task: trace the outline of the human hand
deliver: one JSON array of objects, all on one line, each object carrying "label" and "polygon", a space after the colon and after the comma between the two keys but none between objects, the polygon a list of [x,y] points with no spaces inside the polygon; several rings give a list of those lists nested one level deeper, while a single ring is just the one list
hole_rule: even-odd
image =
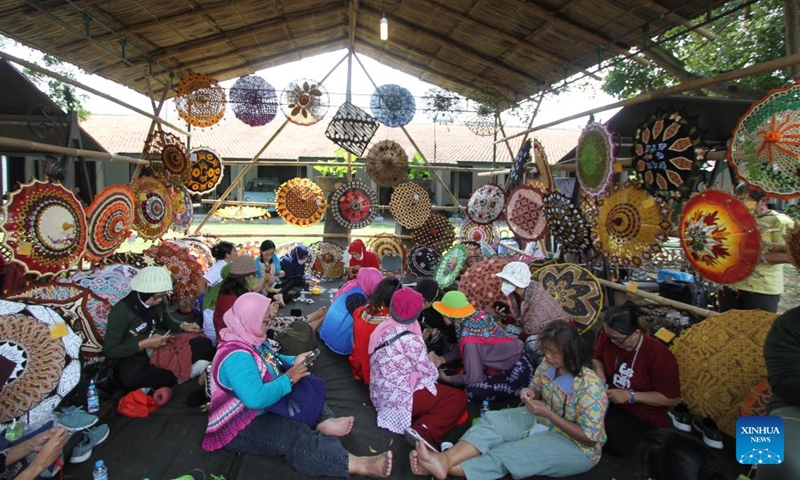
[{"label": "human hand", "polygon": [[535,415],[547,418],[553,413],[551,409],[543,402],[539,400],[535,400],[531,395],[527,395],[522,397],[523,402],[529,412]]},{"label": "human hand", "polygon": [[434,365],[434,366],[438,368],[445,363],[444,358],[438,355],[437,355],[433,352],[429,352],[428,357]]},{"label": "human hand", "polygon": [[39,445],[34,450],[38,452],[31,464],[32,466],[43,471],[58,459],[61,454],[66,443],[69,437],[67,430],[61,427],[55,427],[34,438],[47,434],[49,436],[43,444]]},{"label": "human hand", "polygon": [[446,374],[444,370],[439,370],[439,379],[444,382],[449,383],[451,382],[451,378],[450,376]]},{"label": "human hand", "polygon": [[180,326],[181,330],[186,331],[184,332],[196,333],[200,332],[201,328],[198,324],[194,323],[186,322],[182,322]]},{"label": "human hand", "polygon": [[[308,367],[300,363],[295,363],[290,369],[286,371],[286,375],[290,378],[292,385],[296,384],[300,379],[309,375]],[[295,362],[299,359],[304,359],[310,352],[300,355],[296,357]]]},{"label": "human hand", "polygon": [[526,399],[534,399],[536,398],[534,389],[531,387],[525,387],[527,388],[523,388],[520,392],[520,398],[524,403]]},{"label": "human hand", "polygon": [[278,278],[284,278],[285,274],[285,271],[281,271],[280,273],[279,271]]},{"label": "human hand", "polygon": [[163,335],[155,334],[143,340],[140,344],[147,348],[151,348],[155,349],[159,348],[167,343],[168,335]]},{"label": "human hand", "polygon": [[631,396],[630,391],[621,389],[616,388],[612,389],[608,389],[606,393],[609,400],[614,403],[619,404],[629,403]]}]

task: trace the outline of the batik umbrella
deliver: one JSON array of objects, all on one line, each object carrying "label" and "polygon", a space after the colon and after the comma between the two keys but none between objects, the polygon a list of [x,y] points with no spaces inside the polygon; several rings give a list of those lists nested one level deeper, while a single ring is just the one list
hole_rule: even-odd
[{"label": "batik umbrella", "polygon": [[376,193],[370,186],[359,180],[353,180],[339,186],[332,194],[330,198],[331,210],[335,220],[343,227],[349,229],[356,229],[363,228],[371,224],[377,215],[378,211],[378,199]]},{"label": "batik umbrella", "polygon": [[458,290],[464,293],[472,305],[477,309],[491,312],[496,301],[508,302],[506,298],[501,291],[502,280],[496,276],[510,260],[502,257],[493,257],[476,264],[468,268],[462,275],[458,285]]},{"label": "batik umbrella", "polygon": [[516,237],[526,241],[537,241],[547,234],[547,224],[543,208],[543,194],[541,190],[530,186],[520,186],[513,190],[506,203],[505,214],[507,224]]},{"label": "batik umbrella", "polygon": [[396,222],[402,226],[410,230],[421,227],[426,221],[431,213],[431,204],[429,195],[422,187],[412,182],[405,182],[396,187],[391,196],[389,204],[390,211]]},{"label": "batik umbrella", "polygon": [[527,184],[539,188],[541,191],[548,192],[556,190],[550,166],[549,160],[543,145],[538,139],[534,139],[533,144],[533,167],[528,171],[527,180]]},{"label": "batik umbrella", "polygon": [[437,266],[443,256],[437,250],[430,246],[424,245],[418,245],[412,248],[408,256],[408,271],[418,278],[433,278]]},{"label": "batik umbrella", "polygon": [[155,131],[148,139],[145,147],[150,163],[150,167],[154,176],[168,186],[182,186],[190,180],[192,173],[192,167],[189,154],[182,140],[174,134]]},{"label": "batik umbrella", "polygon": [[577,177],[584,191],[590,195],[596,197],[603,193],[612,178],[614,166],[614,149],[613,136],[606,126],[600,123],[592,122],[586,126],[582,132],[578,142],[576,157]]},{"label": "batik umbrella", "polygon": [[697,195],[688,201],[684,207],[680,218],[679,229],[679,239],[686,258],[695,270],[710,281],[721,284],[729,284],[743,280],[752,274],[761,259],[762,242],[755,217],[745,204],[731,195],[717,190],[708,190]]},{"label": "batik umbrella", "polygon": [[106,258],[97,265],[100,266],[105,266],[117,264],[124,264],[139,269],[149,266],[157,265],[158,264],[153,257],[147,255],[143,252],[138,253],[134,252],[117,252]]},{"label": "batik umbrella", "polygon": [[328,126],[325,133],[326,137],[344,149],[358,157],[362,156],[367,146],[377,130],[379,125],[375,118],[374,118],[361,109],[349,102],[345,102],[338,110],[334,117]]},{"label": "batik umbrella", "polygon": [[278,108],[278,101],[276,92],[274,87],[261,77],[253,75],[247,75],[239,78],[229,90],[230,100],[235,116],[244,123],[252,127],[267,125],[276,117]]},{"label": "batik umbrella", "polygon": [[260,219],[270,218],[270,215],[267,209],[262,207],[244,206],[230,206],[218,208],[213,214],[214,218],[223,222],[227,222],[248,221]]},{"label": "batik umbrella", "polygon": [[506,192],[509,193],[522,184],[524,175],[524,167],[531,159],[532,141],[528,138],[520,149],[513,163],[509,176]]},{"label": "batik umbrella", "polygon": [[414,97],[409,90],[398,85],[390,84],[378,87],[371,97],[370,102],[370,106],[372,113],[378,121],[389,127],[402,127],[409,123],[414,117],[416,110]]},{"label": "batik umbrella", "polygon": [[786,199],[800,197],[800,170],[797,165],[800,158],[800,83],[796,83],[788,87],[774,90],[764,98],[753,104],[747,112],[739,120],[729,147],[728,158],[738,176],[749,184],[762,190],[771,196]]},{"label": "batik umbrella", "polygon": [[753,386],[767,376],[763,352],[765,339],[777,315],[760,310],[731,310],[722,314],[709,317],[691,327],[678,338],[671,350],[677,361],[681,380],[681,394],[694,414],[713,417],[721,431],[735,437],[735,425],[739,415],[739,407]]},{"label": "batik umbrella", "polygon": [[298,79],[288,84],[283,91],[281,98],[282,109],[287,118],[293,123],[303,126],[313,125],[323,119],[328,110],[330,100],[326,89],[316,81],[308,79]]},{"label": "batik umbrella", "polygon": [[295,178],[280,185],[276,195],[276,211],[281,218],[288,223],[299,226],[307,226],[319,221],[325,212],[327,205],[324,194],[317,184],[306,178]]},{"label": "batik umbrella", "polygon": [[500,218],[503,213],[505,207],[506,199],[505,193],[502,187],[493,183],[486,183],[475,189],[469,198],[466,212],[469,218],[474,222],[484,224],[489,224]]},{"label": "batik umbrella", "polygon": [[166,240],[150,247],[147,251],[170,272],[173,282],[173,300],[181,307],[185,309],[192,306],[197,296],[196,286],[199,279],[207,272],[210,267],[205,256],[190,242],[184,242],[180,240]]},{"label": "batik umbrella", "polygon": [[209,127],[219,122],[224,117],[226,102],[225,91],[214,78],[203,74],[191,74],[182,78],[177,87],[177,95],[175,99],[175,105],[180,117],[193,126],[202,128]]},{"label": "batik umbrella", "polygon": [[623,186],[615,185],[600,198],[597,209],[591,216],[593,229],[592,234],[595,246],[598,250],[608,255],[611,263],[638,266],[650,260],[653,254],[660,250],[660,244],[666,241],[672,226],[670,209],[663,199],[654,197],[641,187],[626,181]]},{"label": "batik umbrella", "polygon": [[30,429],[38,428],[52,418],[52,413],[62,401],[77,385],[81,377],[80,350],[81,340],[55,311],[43,306],[0,300],[0,315],[4,319],[0,324],[0,355],[14,364],[10,378],[0,388],[0,424],[6,424],[16,418],[26,417]]},{"label": "batik umbrella", "polygon": [[436,268],[434,275],[434,280],[438,283],[440,287],[445,288],[453,284],[466,266],[468,254],[466,246],[459,244],[449,249],[442,257]]},{"label": "batik umbrella", "polygon": [[450,222],[448,218],[440,214],[430,214],[421,227],[411,230],[411,243],[414,245],[427,245],[437,250],[440,254],[448,249],[453,245],[456,236],[455,231],[455,226]]},{"label": "batik umbrella", "polygon": [[540,282],[544,288],[562,307],[573,319],[581,334],[591,329],[594,324],[600,316],[603,304],[603,291],[596,277],[587,270],[575,264],[568,263],[564,264],[555,264],[537,268],[531,280]]},{"label": "batik umbrella", "polygon": [[409,170],[408,157],[400,144],[391,140],[384,140],[375,144],[369,151],[365,163],[365,168],[367,173],[379,186],[390,187],[395,187],[407,179]]},{"label": "batik umbrella", "polygon": [[567,252],[580,252],[591,246],[591,234],[589,223],[581,212],[566,196],[559,192],[550,192],[543,197],[545,215],[550,232]]},{"label": "batik umbrella", "polygon": [[369,238],[366,247],[377,256],[379,260],[382,260],[385,255],[392,255],[398,257],[402,260],[401,264],[405,264],[405,260],[408,254],[408,249],[402,240],[397,236],[389,234],[379,234]]},{"label": "batik umbrella", "polygon": [[201,147],[190,150],[191,167],[190,178],[186,181],[185,185],[192,194],[204,195],[214,191],[221,182],[224,175],[224,171],[221,158],[216,152],[206,147]]},{"label": "batik umbrella", "polygon": [[638,128],[634,141],[634,163],[648,191],[654,195],[686,199],[691,195],[700,176],[701,159],[697,156],[695,148],[699,145],[699,136],[693,121],[689,120],[686,115],[678,111],[657,112]]},{"label": "batik umbrella", "polygon": [[58,283],[73,284],[89,290],[94,294],[106,300],[113,306],[131,292],[130,283],[131,279],[138,273],[139,269],[126,264],[114,264],[106,266],[96,268],[89,272],[81,271],[74,272],[70,277],[56,280]]},{"label": "batik umbrella", "polygon": [[43,182],[33,179],[30,183],[22,184],[19,190],[9,193],[10,197],[2,208],[4,219],[2,226],[4,237],[3,242],[13,254],[12,261],[21,265],[25,272],[41,276],[54,275],[66,270],[79,261],[86,251],[87,239],[87,229],[86,214],[83,207],[72,192],[58,184]]},{"label": "batik umbrella", "polygon": [[261,242],[255,241],[247,241],[237,245],[236,248],[240,256],[245,255],[255,259],[259,258],[261,254],[260,245]]},{"label": "batik umbrella", "polygon": [[311,244],[309,248],[311,252],[312,258],[310,261],[312,274],[324,280],[338,280],[345,276],[345,265],[343,260],[344,254],[342,247],[333,243],[324,241]]},{"label": "batik umbrella", "polygon": [[88,237],[85,259],[94,263],[98,262],[114,253],[129,236],[134,221],[134,195],[127,186],[115,185],[104,189],[96,195],[92,203],[86,210],[86,216],[88,223]]},{"label": "batik umbrella", "polygon": [[172,230],[183,234],[187,234],[192,222],[194,218],[194,209],[191,195],[186,187],[172,188],[173,208],[173,215]]},{"label": "batik umbrella", "polygon": [[133,228],[146,240],[153,240],[158,238],[168,231],[172,221],[173,216],[172,203],[167,186],[155,178],[151,177],[139,177],[132,181],[130,188],[134,196],[134,219]]},{"label": "batik umbrella", "polygon": [[497,245],[499,234],[496,223],[484,224],[476,223],[468,219],[464,219],[459,229],[459,239],[464,242],[468,241],[475,242],[479,244],[483,242],[489,245]]}]

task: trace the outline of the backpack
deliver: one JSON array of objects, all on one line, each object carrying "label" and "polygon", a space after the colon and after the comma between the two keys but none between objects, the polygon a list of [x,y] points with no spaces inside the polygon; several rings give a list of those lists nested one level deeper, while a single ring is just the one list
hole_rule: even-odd
[{"label": "backpack", "polygon": [[317,337],[311,326],[302,321],[295,321],[284,328],[277,333],[276,340],[281,346],[281,353],[288,355],[295,355],[314,350],[318,345]]}]

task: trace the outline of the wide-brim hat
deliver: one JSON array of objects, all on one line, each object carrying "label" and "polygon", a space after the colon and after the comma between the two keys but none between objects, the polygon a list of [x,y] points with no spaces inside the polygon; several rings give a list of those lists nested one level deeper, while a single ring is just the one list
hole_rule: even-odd
[{"label": "wide-brim hat", "polygon": [[230,275],[241,277],[255,274],[257,271],[254,259],[246,255],[239,255],[230,262]]},{"label": "wide-brim hat", "polygon": [[434,309],[443,315],[452,318],[462,318],[473,314],[476,310],[470,303],[464,293],[457,291],[446,292],[441,301],[435,302],[432,305]]}]

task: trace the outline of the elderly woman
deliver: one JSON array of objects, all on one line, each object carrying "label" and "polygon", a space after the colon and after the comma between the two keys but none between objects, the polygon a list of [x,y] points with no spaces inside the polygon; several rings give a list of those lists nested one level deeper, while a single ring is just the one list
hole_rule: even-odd
[{"label": "elderly woman", "polygon": [[231,451],[266,456],[280,456],[298,472],[305,475],[347,477],[351,474],[385,478],[391,474],[391,450],[374,457],[357,457],[348,453],[337,438],[349,434],[354,421],[353,417],[335,418],[324,403],[325,391],[323,380],[310,376],[305,362],[308,352],[294,357],[275,354],[265,342],[267,326],[265,322],[271,301],[262,295],[253,292],[242,295],[225,315],[226,328],[221,331],[221,341],[212,367],[211,384],[212,397],[209,409],[209,421],[202,447],[209,452],[224,448]]},{"label": "elderly woman", "polygon": [[353,347],[353,313],[360,307],[366,305],[369,298],[383,278],[382,273],[377,268],[365,267],[360,270],[355,280],[351,280],[343,285],[336,294],[331,305],[319,330],[320,337],[332,351],[342,355],[351,355]]},{"label": "elderly woman", "polygon": [[427,356],[427,351],[417,318],[422,308],[423,298],[418,292],[405,287],[393,294],[389,308],[390,316],[381,322],[372,334],[369,341],[370,369],[370,398],[377,411],[377,425],[399,434],[410,427],[431,445],[438,447],[444,435],[454,428],[466,409],[467,401],[463,391],[444,385],[437,385],[437,369]]},{"label": "elderly woman", "polygon": [[347,279],[354,279],[361,268],[370,267],[380,269],[380,263],[376,255],[367,249],[363,241],[359,239],[355,239],[350,245],[347,250],[350,256],[347,273]]},{"label": "elderly woman", "polygon": [[536,475],[559,477],[575,475],[588,471],[599,462],[605,437],[603,422],[608,402],[602,382],[594,371],[586,367],[583,343],[574,328],[565,322],[557,321],[549,324],[540,334],[539,338],[546,358],[537,368],[532,385],[519,393],[524,407],[486,412],[476,425],[469,429],[454,447],[442,453],[431,453],[419,442],[410,455],[411,468],[414,474],[444,479],[449,475],[484,479],[496,479],[510,475],[514,478],[523,478]]},{"label": "elderly woman", "polygon": [[667,427],[669,409],[680,402],[680,386],[677,362],[671,352],[658,340],[648,335],[641,329],[639,321],[639,308],[632,304],[610,307],[603,315],[603,330],[596,343],[592,361],[593,369],[608,386],[607,395],[611,404],[605,421],[608,440],[605,447],[608,452],[620,456],[631,455],[648,432],[656,428]]},{"label": "elderly woman", "polygon": [[532,281],[529,268],[524,262],[509,262],[496,276],[502,279],[501,291],[508,299],[512,317],[522,328],[525,336],[536,335],[549,323],[558,320],[572,323],[572,319],[556,300],[544,289],[540,283]]},{"label": "elderly woman", "polygon": [[368,386],[370,382],[370,358],[368,352],[368,347],[371,335],[382,322],[390,317],[389,307],[393,294],[402,286],[397,278],[384,278],[377,286],[365,305],[356,309],[353,314],[353,348],[349,358],[353,377],[357,380],[363,380]]}]

